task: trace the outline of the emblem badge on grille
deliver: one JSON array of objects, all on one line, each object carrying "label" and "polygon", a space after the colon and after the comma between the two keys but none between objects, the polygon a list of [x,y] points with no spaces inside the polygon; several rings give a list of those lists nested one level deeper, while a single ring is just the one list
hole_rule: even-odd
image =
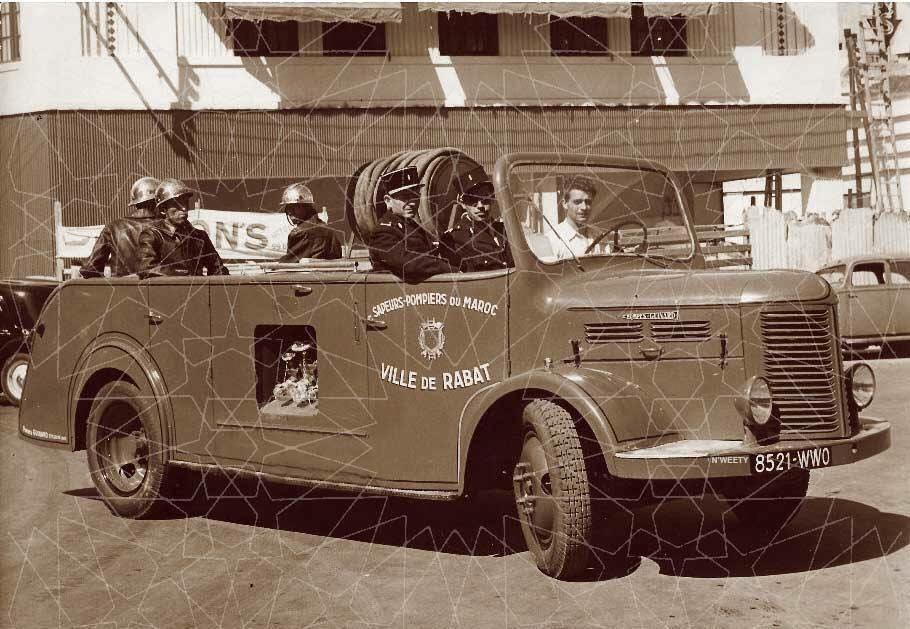
[{"label": "emblem badge on grille", "polygon": [[441,356],[445,343],[445,336],[443,331],[444,323],[431,319],[422,323],[420,329],[418,336],[418,342],[421,349],[421,355],[431,361]]},{"label": "emblem badge on grille", "polygon": [[633,320],[679,320],[679,311],[653,311],[651,312],[628,312],[621,315],[622,319]]}]

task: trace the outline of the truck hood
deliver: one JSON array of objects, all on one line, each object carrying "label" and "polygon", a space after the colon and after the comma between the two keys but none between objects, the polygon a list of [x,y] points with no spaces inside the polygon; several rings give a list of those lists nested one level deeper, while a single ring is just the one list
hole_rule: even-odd
[{"label": "truck hood", "polygon": [[826,299],[832,294],[828,283],[810,272],[777,270],[769,271],[691,271],[663,270],[621,271],[603,269],[580,273],[572,278],[563,280],[554,296],[555,305],[566,307],[626,308],[655,306],[741,304],[798,301],[816,301]]}]

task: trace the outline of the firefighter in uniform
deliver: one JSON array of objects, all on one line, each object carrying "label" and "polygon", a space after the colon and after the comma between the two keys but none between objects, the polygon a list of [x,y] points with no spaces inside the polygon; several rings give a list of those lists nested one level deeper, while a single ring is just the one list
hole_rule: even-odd
[{"label": "firefighter in uniform", "polygon": [[228,271],[205,231],[194,228],[188,220],[188,210],[193,191],[177,179],[163,179],[156,191],[157,209],[164,213],[164,217],[148,226],[141,234],[139,240],[140,268],[139,273],[142,278],[166,275],[203,275],[203,269],[209,275],[227,275]]},{"label": "firefighter in uniform", "polygon": [[156,219],[160,218],[160,214],[156,209],[155,192],[159,183],[154,177],[141,177],[131,186],[129,206],[135,209],[127,216],[113,220],[104,227],[89,257],[81,268],[80,273],[83,278],[103,277],[105,266],[109,264],[113,278],[137,273],[139,269],[138,244],[141,231]]},{"label": "firefighter in uniform", "polygon": [[318,218],[311,190],[302,183],[296,183],[287,187],[282,195],[281,206],[293,228],[288,237],[286,255],[280,258],[278,262],[297,262],[304,258],[331,259],[341,258],[342,253],[340,243],[331,229]]},{"label": "firefighter in uniform", "polygon": [[383,174],[379,182],[386,210],[369,239],[370,260],[376,270],[389,270],[407,283],[416,283],[436,274],[456,271],[446,259],[440,256],[437,248],[431,237],[415,220],[418,210],[421,184],[417,167],[411,166]]},{"label": "firefighter in uniform", "polygon": [[506,268],[513,265],[506,239],[504,226],[501,220],[491,220],[491,207],[495,198],[493,186],[483,169],[477,168],[462,175],[454,182],[459,191],[453,211],[459,214],[453,225],[441,238],[440,246],[452,264],[462,272],[467,272]]}]

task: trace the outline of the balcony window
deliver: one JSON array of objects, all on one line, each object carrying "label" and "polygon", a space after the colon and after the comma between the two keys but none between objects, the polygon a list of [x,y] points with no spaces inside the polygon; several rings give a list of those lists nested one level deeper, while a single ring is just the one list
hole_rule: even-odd
[{"label": "balcony window", "polygon": [[357,22],[322,23],[322,44],[324,56],[383,56],[387,54],[386,36],[384,24]]},{"label": "balcony window", "polygon": [[20,60],[19,40],[19,7],[17,2],[2,2],[0,5],[0,63],[12,62]]},{"label": "balcony window", "polygon": [[233,51],[235,56],[254,56],[277,57],[293,56],[298,54],[299,50],[298,30],[299,24],[295,21],[279,21],[265,20],[257,21],[238,19],[230,19],[228,29],[233,41]]},{"label": "balcony window", "polygon": [[452,56],[497,56],[499,51],[498,28],[497,15],[483,13],[471,14],[454,11],[438,13],[439,50],[441,55]]},{"label": "balcony window", "polygon": [[551,52],[555,56],[605,55],[609,54],[607,43],[607,19],[599,17],[577,17],[559,18],[553,17],[549,24],[550,30]]},{"label": "balcony window", "polygon": [[687,18],[680,16],[667,17],[659,16],[645,16],[643,6],[635,3],[631,8],[631,19],[630,23],[632,51],[632,56],[684,56],[688,55],[687,34]]}]

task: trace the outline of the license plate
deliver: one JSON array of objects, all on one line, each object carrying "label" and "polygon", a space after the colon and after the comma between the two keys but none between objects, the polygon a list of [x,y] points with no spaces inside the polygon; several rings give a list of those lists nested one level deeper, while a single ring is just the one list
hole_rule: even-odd
[{"label": "license plate", "polygon": [[832,460],[830,447],[825,446],[777,452],[773,452],[750,455],[751,470],[753,474],[767,474],[785,471],[791,469],[810,469],[821,468],[830,466]]}]

